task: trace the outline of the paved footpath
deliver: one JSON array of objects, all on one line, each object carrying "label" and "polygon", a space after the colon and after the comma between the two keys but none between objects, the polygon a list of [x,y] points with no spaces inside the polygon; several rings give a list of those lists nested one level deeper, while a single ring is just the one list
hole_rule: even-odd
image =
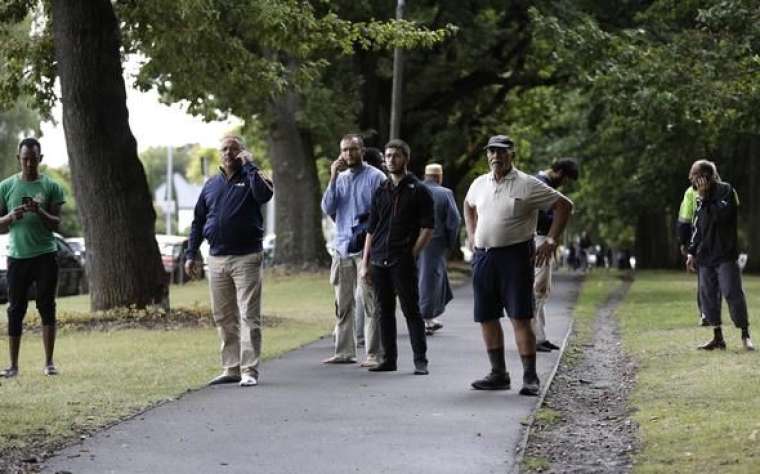
[{"label": "paved footpath", "polygon": [[[414,376],[410,347],[402,320],[399,325],[399,372],[370,373],[356,365],[323,365],[318,361],[332,354],[330,337],[263,364],[261,385],[246,389],[231,385],[204,388],[99,433],[64,450],[46,462],[43,472],[102,473],[190,473],[505,473],[513,467],[516,449],[526,428],[520,424],[535,408],[538,398],[518,396],[522,370],[509,323],[504,326],[507,345],[507,366],[513,377],[512,391],[474,391],[469,382],[486,374],[489,367],[478,325],[472,322],[472,288],[468,285],[455,290],[455,296],[442,320],[445,327],[428,340],[429,376]],[[571,310],[576,298],[579,279],[562,274],[555,276],[554,291],[547,309],[549,339],[560,344],[569,329]],[[559,353],[538,353],[538,371],[544,381],[555,367]]]}]

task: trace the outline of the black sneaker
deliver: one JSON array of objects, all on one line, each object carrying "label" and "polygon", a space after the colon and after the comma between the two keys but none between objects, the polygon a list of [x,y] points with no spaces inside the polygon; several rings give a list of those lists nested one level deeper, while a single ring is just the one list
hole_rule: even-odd
[{"label": "black sneaker", "polygon": [[560,347],[551,342],[547,340],[542,343],[542,345],[545,347],[551,350],[558,350],[561,348]]},{"label": "black sneaker", "polygon": [[716,349],[725,350],[727,345],[723,339],[715,339],[715,338],[699,346],[698,345],[698,350],[712,351]]},{"label": "black sneaker", "polygon": [[544,344],[546,343],[540,343],[536,345],[536,351],[538,352],[542,352],[546,353],[551,352],[551,349]]},{"label": "black sneaker", "polygon": [[711,326],[711,325],[708,319],[704,316],[703,315],[700,319],[700,326],[703,327],[707,327]]},{"label": "black sneaker", "polygon": [[492,372],[484,377],[471,383],[472,388],[479,390],[506,390],[510,389],[510,378],[508,373],[500,374]]},{"label": "black sneaker", "polygon": [[414,373],[414,375],[427,375],[429,374],[428,367],[428,363],[423,361],[417,362],[419,361],[415,361],[414,364],[415,368]]},{"label": "black sneaker", "polygon": [[525,379],[524,377],[523,386],[519,392],[520,395],[527,396],[538,396],[540,389],[540,384],[539,379],[536,377],[532,379]]},{"label": "black sneaker", "polygon": [[368,369],[368,371],[373,372],[381,372],[396,371],[398,366],[394,363],[387,361],[385,361],[377,365]]}]

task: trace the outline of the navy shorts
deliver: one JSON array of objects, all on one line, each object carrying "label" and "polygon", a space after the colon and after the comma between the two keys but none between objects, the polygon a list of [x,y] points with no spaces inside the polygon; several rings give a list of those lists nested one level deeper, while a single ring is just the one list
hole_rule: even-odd
[{"label": "navy shorts", "polygon": [[533,317],[534,311],[534,295],[533,291],[534,277],[534,270],[533,259],[535,248],[533,240],[504,247],[491,248],[487,250],[476,249],[472,259],[473,273],[474,303],[474,321],[480,323],[501,318],[505,309],[509,318],[516,319],[529,319]]}]

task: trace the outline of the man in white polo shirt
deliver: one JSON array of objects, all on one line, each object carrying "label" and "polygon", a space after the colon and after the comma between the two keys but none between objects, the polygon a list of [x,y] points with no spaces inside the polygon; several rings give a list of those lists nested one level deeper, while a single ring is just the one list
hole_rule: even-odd
[{"label": "man in white polo shirt", "polygon": [[[504,337],[500,321],[505,309],[514,329],[516,344],[523,364],[523,386],[519,394],[537,397],[540,385],[536,370],[536,340],[531,324],[534,311],[534,265],[541,265],[549,261],[558,246],[557,242],[567,222],[573,206],[568,198],[535,178],[516,169],[513,165],[515,150],[514,142],[507,136],[497,135],[490,138],[485,148],[491,172],[476,178],[469,188],[463,207],[468,240],[474,251],[473,257],[474,319],[480,324],[492,371],[483,378],[472,382],[472,387],[479,390],[505,390],[510,388],[510,379],[506,367],[504,352]],[[533,238],[539,210],[554,210],[554,219],[543,244],[535,249]]]}]

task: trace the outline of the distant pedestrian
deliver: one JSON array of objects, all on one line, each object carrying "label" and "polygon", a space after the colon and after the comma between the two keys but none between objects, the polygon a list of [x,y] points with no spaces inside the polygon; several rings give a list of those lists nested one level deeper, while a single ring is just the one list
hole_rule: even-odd
[{"label": "distant pedestrian", "polygon": [[691,240],[689,245],[686,266],[689,271],[698,271],[699,287],[699,300],[703,312],[714,329],[714,338],[697,348],[704,350],[725,349],[726,345],[723,337],[721,323],[721,293],[727,302],[731,318],[735,326],[741,330],[742,346],[749,351],[754,350],[749,331],[749,321],[745,296],[742,286],[741,272],[737,260],[739,255],[737,233],[739,197],[731,184],[718,180],[715,167],[703,162],[696,162],[691,175],[692,182],[699,195]]},{"label": "distant pedestrian", "polygon": [[197,201],[186,254],[185,271],[192,276],[197,274],[201,263],[198,250],[203,239],[209,240],[208,276],[213,317],[221,340],[222,374],[211,380],[209,384],[239,383],[242,387],[258,385],[262,337],[262,317],[261,312],[263,219],[261,207],[273,197],[273,182],[258,169],[240,137],[228,136],[223,138],[220,149],[222,166],[219,173],[206,182]]},{"label": "distant pedestrian", "polygon": [[[536,370],[536,341],[531,322],[534,315],[534,297],[533,292],[534,266],[546,264],[555,252],[558,240],[566,224],[572,209],[572,202],[560,193],[535,178],[516,169],[513,165],[515,150],[514,142],[507,136],[497,135],[490,138],[485,148],[491,172],[480,176],[471,184],[464,202],[464,215],[469,242],[474,243],[473,267],[474,319],[480,324],[492,371],[483,378],[473,382],[471,387],[481,390],[510,389],[510,378],[506,369],[503,331],[499,320],[506,310],[514,329],[516,342],[523,366],[523,386],[519,393],[523,395],[536,396],[539,392],[539,380]],[[539,210],[554,210],[554,219],[543,244],[537,250],[533,240]]]},{"label": "distant pedestrian", "polygon": [[431,240],[423,249],[418,258],[420,311],[425,321],[426,335],[431,335],[436,331],[442,328],[443,324],[437,319],[445,310],[447,303],[453,299],[453,295],[448,278],[447,259],[449,251],[456,246],[461,219],[452,191],[442,186],[443,176],[443,169],[441,165],[436,163],[425,166],[425,179],[423,183],[429,190],[434,202],[434,211],[435,225]]},{"label": "distant pedestrian", "polygon": [[344,135],[340,142],[340,156],[332,163],[330,181],[323,195],[321,205],[323,212],[334,217],[336,228],[332,246],[334,251],[331,268],[330,281],[334,288],[336,308],[335,342],[334,355],[321,362],[328,364],[356,363],[357,335],[354,329],[356,296],[358,284],[363,305],[364,325],[361,332],[365,337],[367,358],[360,364],[364,367],[375,367],[382,356],[375,295],[373,288],[359,281],[365,240],[368,226],[373,193],[387,180],[383,173],[363,161],[364,144],[361,136],[354,134]]},{"label": "distant pedestrian", "polygon": [[362,278],[375,287],[379,306],[381,339],[385,354],[383,362],[369,370],[374,372],[397,371],[397,357],[396,298],[398,297],[406,321],[413,353],[415,375],[428,375],[427,347],[424,322],[420,312],[416,258],[431,238],[434,226],[433,201],[429,191],[415,176],[407,171],[411,157],[409,146],[403,140],[395,139],[388,142],[385,147],[385,161],[390,177],[375,193],[373,198],[367,237],[364,250],[364,264]]},{"label": "distant pedestrian", "polygon": [[[535,312],[532,325],[536,338],[536,347],[538,352],[549,352],[560,348],[547,339],[545,327],[546,323],[546,306],[552,287],[552,266],[555,255],[551,255],[549,259],[542,265],[536,264],[534,278]],[[575,160],[567,158],[557,160],[547,169],[539,172],[535,177],[552,189],[558,189],[571,181],[578,180],[578,166]],[[554,218],[553,209],[547,211],[539,210],[538,217],[538,222],[534,239],[536,248],[540,248],[548,238]],[[599,253],[599,257],[603,261],[603,254]]]},{"label": "distant pedestrian", "polygon": [[[679,209],[677,228],[680,252],[685,258],[687,255],[687,251],[693,231],[693,224],[696,213],[699,195],[694,185],[690,184],[685,191]],[[702,163],[715,168],[715,164],[707,160],[699,160],[692,165],[689,174],[689,179],[699,175],[699,170]],[[699,295],[699,279],[697,276],[697,305],[701,327],[711,325],[702,311]],[[716,169],[714,169],[714,175],[718,181],[720,179]]]},{"label": "distant pedestrian", "polygon": [[22,171],[0,182],[0,233],[10,232],[10,243],[7,269],[8,305],[8,326],[10,366],[0,372],[0,376],[8,378],[18,376],[18,362],[24,318],[27,312],[29,291],[32,285],[36,284],[35,302],[42,321],[42,335],[45,357],[44,374],[50,376],[59,374],[53,358],[56,335],[56,305],[55,300],[58,280],[57,247],[53,233],[61,223],[61,208],[64,202],[64,195],[62,187],[46,175],[39,173],[39,166],[43,157],[39,142],[33,138],[26,138],[19,143],[17,158]]}]

